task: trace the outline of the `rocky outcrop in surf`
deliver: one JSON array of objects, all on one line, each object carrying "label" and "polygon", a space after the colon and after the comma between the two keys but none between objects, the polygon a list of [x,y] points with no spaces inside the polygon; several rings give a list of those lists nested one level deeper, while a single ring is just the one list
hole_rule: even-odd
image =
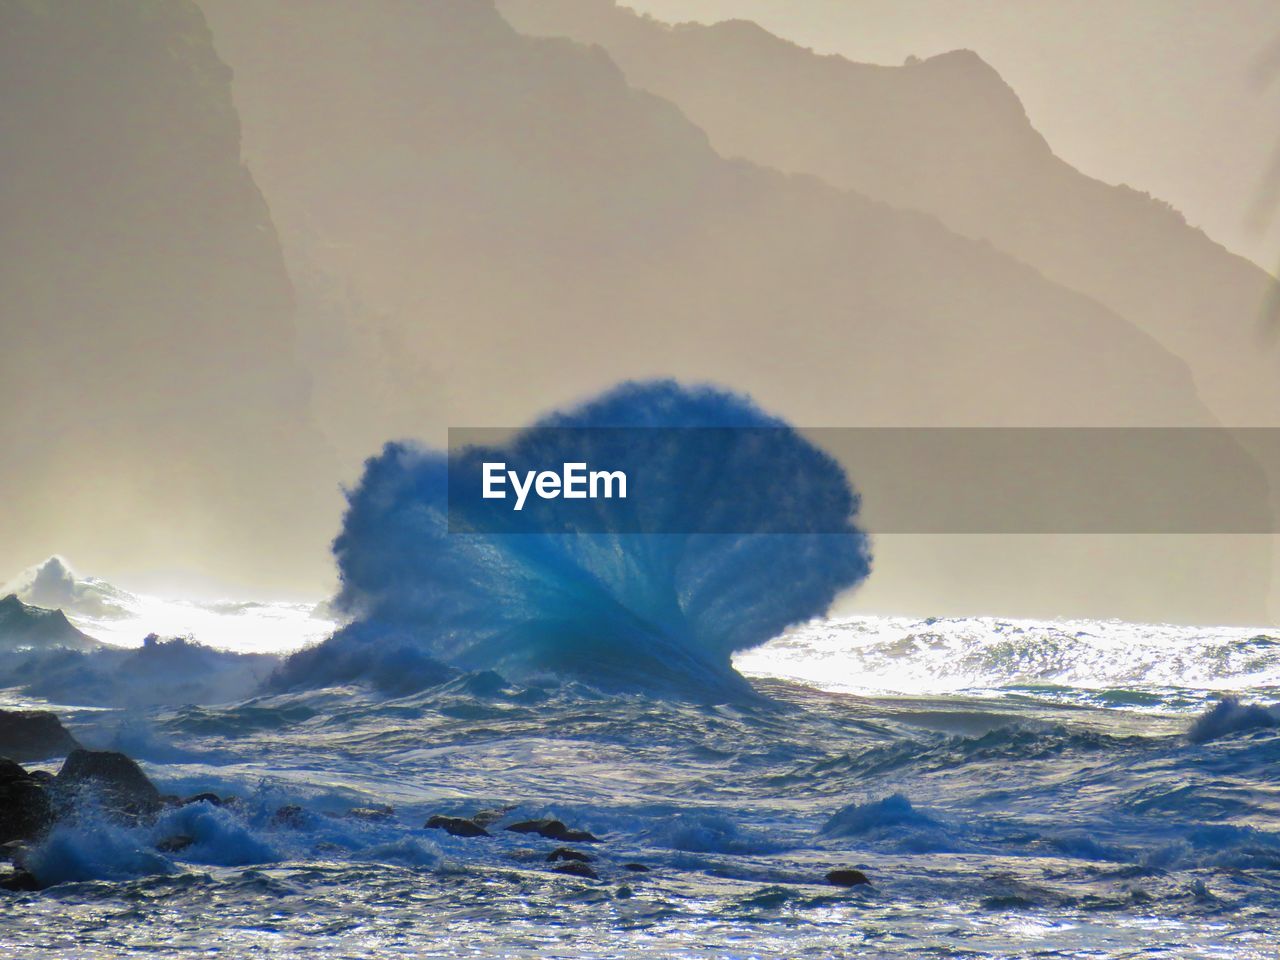
[{"label": "rocky outcrop in surf", "polygon": [[[98,871],[115,869],[117,859],[124,862],[122,869],[162,873],[168,869],[163,854],[178,854],[197,842],[196,838],[179,829],[168,830],[159,820],[165,811],[184,812],[199,807],[218,810],[228,802],[208,790],[185,799],[163,795],[134,759],[117,751],[87,750],[74,745],[56,775],[40,769],[28,770],[12,760],[0,757],[0,844],[14,869],[0,877],[0,889],[31,891],[66,880],[97,878]],[[143,845],[128,836],[129,830],[147,832],[154,828],[158,833]],[[60,729],[61,725],[53,714],[44,714]]]},{"label": "rocky outcrop in surf", "polygon": [[588,831],[568,827],[563,821],[551,818],[544,818],[535,820],[517,822],[506,826],[505,829],[512,832],[527,834],[535,834],[544,838],[567,843],[597,843],[599,839]]},{"label": "rocky outcrop in surf", "polygon": [[11,760],[0,758],[0,845],[32,839],[53,821],[53,808],[46,781],[33,775]]},{"label": "rocky outcrop in surf", "polygon": [[428,819],[424,825],[426,829],[440,829],[453,836],[464,837],[487,837],[491,836],[487,829],[471,819],[438,815],[434,815]]},{"label": "rocky outcrop in surf", "polygon": [[7,757],[18,763],[64,756],[80,746],[62,724],[56,714],[50,711],[22,711],[0,710],[0,757]]},{"label": "rocky outcrop in surf", "polygon": [[87,798],[110,815],[129,820],[137,820],[154,817],[162,805],[160,792],[133,759],[120,752],[75,749],[68,756],[51,785],[62,802],[69,807]]}]

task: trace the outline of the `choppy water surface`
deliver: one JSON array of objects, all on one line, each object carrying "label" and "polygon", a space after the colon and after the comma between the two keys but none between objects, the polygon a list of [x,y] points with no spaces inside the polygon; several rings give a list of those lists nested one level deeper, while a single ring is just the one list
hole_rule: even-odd
[{"label": "choppy water surface", "polygon": [[[6,894],[0,954],[27,957],[43,947],[60,955],[550,957],[1280,957],[1280,717],[1271,711],[1214,705],[1223,691],[1261,705],[1279,700],[1280,639],[1262,631],[1202,630],[1117,624],[858,619],[814,624],[736,660],[766,699],[737,706],[706,706],[649,695],[602,695],[585,685],[509,683],[491,673],[470,674],[414,696],[388,699],[353,686],[279,695],[228,706],[143,711],[58,709],[83,742],[135,755],[165,792],[236,794],[241,802],[219,808],[199,803],[166,813],[156,827],[132,830],[97,823],[58,831],[35,855],[43,873],[68,880],[38,894]],[[578,846],[594,857],[599,881],[554,874],[544,859],[559,843],[502,830],[504,822],[547,814],[596,833],[604,842]],[[428,816],[508,807],[491,838],[456,838],[422,826]],[[874,883],[846,890],[823,883],[832,867],[860,867]],[[327,815],[385,803],[396,812],[384,822]],[[181,854],[157,854],[153,842],[179,833],[196,840]],[[284,803],[305,808],[289,825],[272,819]]]}]

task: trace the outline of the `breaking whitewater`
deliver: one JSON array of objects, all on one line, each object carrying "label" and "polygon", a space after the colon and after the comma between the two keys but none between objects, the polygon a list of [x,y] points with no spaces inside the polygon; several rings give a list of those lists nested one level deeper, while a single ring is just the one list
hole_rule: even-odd
[{"label": "breaking whitewater", "polygon": [[[1271,703],[1280,698],[1280,638],[1267,633],[1118,624],[860,618],[811,623],[735,660],[762,699],[737,705],[706,705],[643,693],[605,694],[577,681],[512,683],[489,671],[462,673],[410,696],[388,697],[360,684],[253,697],[228,705],[91,709],[11,690],[3,706],[53,709],[83,746],[121,751],[136,759],[163,795],[213,794],[133,825],[87,810],[21,855],[47,889],[7,893],[0,952],[25,958],[41,948],[65,956],[569,957],[1028,956],[1275,957],[1280,908],[1279,715],[1219,699]],[[225,631],[246,617],[308,629],[297,607],[222,606]],[[545,817],[597,839],[569,841],[505,828]],[[427,824],[431,817],[471,819],[488,835],[460,836]],[[859,870],[871,883],[836,888],[825,877],[832,870]],[[26,765],[56,773],[60,757]]]}]

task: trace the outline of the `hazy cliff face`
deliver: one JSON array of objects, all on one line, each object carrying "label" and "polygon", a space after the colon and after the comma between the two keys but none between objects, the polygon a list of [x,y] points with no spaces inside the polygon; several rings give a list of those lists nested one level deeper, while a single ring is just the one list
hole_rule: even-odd
[{"label": "hazy cliff face", "polygon": [[722,153],[814,176],[902,207],[929,211],[958,232],[989,241],[1065,286],[1087,294],[1138,325],[1191,364],[1202,396],[1220,419],[1235,424],[1273,424],[1280,415],[1280,358],[1261,349],[1262,308],[1271,284],[1265,273],[1213,243],[1166,205],[1134,190],[1093,181],[1059,160],[1029,122],[1014,91],[974,52],[959,51],[898,67],[876,66],[813,53],[743,21],[672,26],[641,17],[609,0],[501,0],[500,8],[513,24],[529,33],[567,36],[604,46],[636,86],[669,98],[702,127]]},{"label": "hazy cliff face", "polygon": [[[2,441],[21,468],[7,475],[3,534],[15,568],[58,549],[111,576],[142,568],[188,569],[266,586],[317,580],[329,563],[322,543],[337,526],[336,480],[391,436],[438,438],[445,425],[509,425],[627,377],[666,376],[727,384],[800,425],[1207,423],[1184,365],[1125,319],[989,245],[952,233],[930,216],[899,210],[817,181],[725,159],[676,105],[629,86],[604,50],[519,35],[481,0],[346,2],[206,0],[218,52],[235,70],[235,96],[253,180],[241,163],[228,74],[195,7],[181,0],[35,3],[3,2],[3,283],[6,295]],[[973,564],[968,554],[930,585],[918,586],[908,562],[899,583],[945,601],[945,578]],[[339,452],[339,467],[323,460],[312,416]],[[1255,584],[1227,571],[1227,598],[1244,597]],[[300,304],[295,341],[286,263]]]},{"label": "hazy cliff face", "polygon": [[958,49],[976,50],[1012,87],[1059,157],[1108,184],[1129,183],[1171,202],[1214,239],[1271,270],[1280,267],[1280,220],[1262,221],[1258,204],[1279,146],[1275,119],[1280,109],[1280,6],[1269,0],[1130,0],[1082,5],[1072,0],[1040,0],[1031,4],[993,0],[861,0],[857,3],[832,3],[821,0],[617,0],[621,4],[673,24],[693,20],[706,25],[737,18],[756,22],[773,34],[812,49],[874,64],[901,64],[910,57],[927,58]]},{"label": "hazy cliff face", "polygon": [[[962,239],[929,217],[896,210],[817,182],[723,159],[676,106],[630,87],[605,53],[562,40],[522,38],[481,2],[361,4],[204,0],[220,53],[234,67],[248,162],[269,198],[299,294],[327,423],[349,467],[391,435],[438,438],[445,425],[511,424],[624,377],[663,375],[728,384],[803,425],[1207,423],[1184,365],[1127,321],[984,243]],[[1061,610],[1069,607],[1168,616],[1167,591],[1157,574],[1141,589],[1115,571],[1151,564],[1151,552],[1083,537],[1071,542],[917,538],[900,552],[890,543],[870,591],[880,591],[887,608]],[[1198,542],[1155,550],[1180,583],[1209,578],[1217,609],[1257,617],[1264,575],[1255,549],[1242,567]]]},{"label": "hazy cliff face", "polygon": [[271,202],[291,258],[357,294],[369,321],[394,339],[398,363],[430,382],[432,403],[415,406],[409,383],[388,417],[415,432],[450,421],[517,422],[534,410],[628,375],[669,374],[734,383],[790,417],[809,422],[1190,422],[1204,419],[1182,365],[1127,323],[987,247],[954,236],[927,218],[897,212],[818,184],[723,160],[671,105],[629,88],[605,54],[563,41],[521,38],[481,3],[342,5],[208,0],[220,51],[236,69],[236,97],[244,118],[247,155]]},{"label": "hazy cliff face", "polygon": [[238,564],[245,580],[279,565],[303,543],[321,551],[326,527],[317,505],[336,501],[299,483],[316,461],[318,441],[309,424],[307,384],[294,358],[291,290],[267,207],[239,157],[239,125],[230,95],[230,72],[213,51],[201,13],[193,4],[171,0],[95,3],[6,1],[0,4],[0,288],[5,292],[0,359],[0,444],[7,464],[0,486],[5,505],[0,525],[6,563],[17,568],[57,548],[109,570],[203,568],[213,554],[227,567]]}]

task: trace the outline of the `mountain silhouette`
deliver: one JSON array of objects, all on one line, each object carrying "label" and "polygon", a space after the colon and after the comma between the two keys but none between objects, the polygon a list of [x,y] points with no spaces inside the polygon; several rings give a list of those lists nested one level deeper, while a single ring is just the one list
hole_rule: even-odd
[{"label": "mountain silhouette", "polygon": [[320,554],[338,502],[333,472],[311,419],[308,381],[295,356],[292,289],[266,203],[240,159],[238,119],[230,96],[230,71],[216,56],[200,9],[185,0],[113,0],[103,3],[2,1],[0,11],[0,283],[5,299],[0,325],[0,442],[7,465],[0,480],[0,538],[12,569],[59,547],[108,570],[153,569],[159,556],[172,572],[204,569],[212,555],[248,583],[282,568],[303,549]]},{"label": "mountain silhouette", "polygon": [[[393,399],[411,416],[405,425],[519,421],[534,411],[628,376],[663,374],[731,382],[792,419],[813,423],[1210,423],[1182,363],[1123,318],[981,242],[957,235],[928,216],[896,209],[820,182],[719,156],[701,131],[668,102],[630,88],[603,50],[518,35],[485,2],[259,3],[205,0],[219,50],[234,68],[247,157],[270,202],[300,289],[315,271],[334,289],[353,292],[365,318],[395,343],[396,361],[422,380]],[[361,376],[333,386],[361,407],[371,402]]]},{"label": "mountain silhouette", "polygon": [[[1123,315],[978,238],[962,235],[929,213],[903,209],[815,178],[732,158],[673,102],[636,87],[601,47],[519,34],[484,0],[334,2],[203,0],[219,52],[233,68],[247,161],[268,198],[301,303],[302,340],[313,354],[322,414],[349,471],[389,435],[441,441],[446,425],[511,425],[625,379],[661,376],[731,385],[792,422],[807,425],[1205,425],[1213,423],[1182,360]],[[1267,557],[1258,544],[1223,546],[1195,536],[1178,545],[1009,537],[980,542],[943,536],[894,557],[894,543],[877,542],[882,564],[869,583],[891,609],[929,597],[934,609],[1079,610],[1149,617],[1261,617]],[[1169,579],[1203,585],[1170,604]],[[1141,586],[1125,571],[1151,570]]]},{"label": "mountain silhouette", "polygon": [[61,610],[43,608],[26,604],[11,594],[0,598],[0,653],[27,650],[61,649],[83,651],[96,650],[104,645],[80,631],[68,621]]},{"label": "mountain silhouette", "polygon": [[[639,88],[601,47],[517,33],[487,0],[345,1],[115,0],[98,4],[0,1],[0,87],[4,174],[0,181],[0,280],[6,295],[0,368],[0,446],[8,457],[0,531],[12,570],[59,549],[119,580],[140,569],[315,591],[331,568],[323,544],[337,527],[338,485],[390,436],[442,441],[446,425],[513,425],[629,378],[666,377],[727,385],[798,425],[1212,425],[1186,364],[1130,317],[930,211],[909,210],[815,175],[737,158],[673,101]],[[1075,548],[1068,575],[1042,559],[1063,551],[1010,547],[1006,537],[983,560],[957,542],[896,562],[887,543],[876,547],[890,574],[871,578],[947,605],[958,599],[992,610],[1019,596],[1039,610],[1066,597],[1138,614],[1176,616],[1156,575],[1144,596],[1114,572],[1143,564],[1100,559],[1098,540]],[[1230,561],[1193,543],[1165,565],[1217,609],[1252,619],[1262,564]],[[773,42],[756,27],[736,26],[755,46]],[[1017,107],[1008,95],[982,107],[1000,115]],[[999,125],[958,112],[957,125]]]},{"label": "mountain silhouette", "polygon": [[533,34],[570,37],[605,48],[633,85],[669,99],[705,131],[718,151],[793,172],[816,175],[831,183],[899,206],[929,212],[962,235],[983,238],[1064,286],[1080,291],[1137,324],[1190,364],[1202,398],[1224,424],[1265,426],[1280,424],[1280,355],[1263,347],[1263,312],[1273,281],[1266,272],[1215,243],[1166,203],[1128,186],[1099,183],[1058,158],[1030,122],[1015,92],[974,51],[960,50],[894,67],[857,63],[836,55],[819,55],[745,21],[670,25],[642,16],[611,0],[500,0],[500,10],[517,28]]}]

